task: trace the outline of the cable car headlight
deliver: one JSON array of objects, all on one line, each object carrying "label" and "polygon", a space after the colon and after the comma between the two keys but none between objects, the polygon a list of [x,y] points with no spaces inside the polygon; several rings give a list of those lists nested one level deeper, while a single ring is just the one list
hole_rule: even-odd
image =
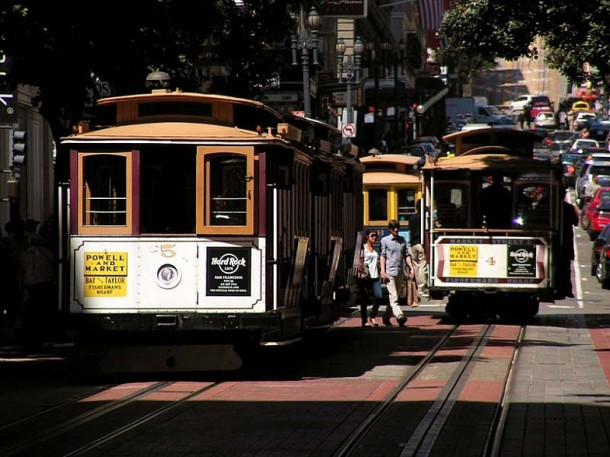
[{"label": "cable car headlight", "polygon": [[164,264],[157,270],[157,274],[156,281],[159,286],[166,289],[170,289],[176,287],[180,282],[181,278],[181,274],[179,270],[174,266],[169,264]]}]

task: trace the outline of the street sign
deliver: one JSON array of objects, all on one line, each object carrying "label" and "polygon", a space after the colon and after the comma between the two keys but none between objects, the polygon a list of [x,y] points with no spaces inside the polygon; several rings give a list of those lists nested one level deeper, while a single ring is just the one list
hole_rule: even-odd
[{"label": "street sign", "polygon": [[343,125],[342,130],[342,134],[343,138],[355,138],[356,136],[356,128],[355,124],[351,123]]},{"label": "street sign", "polygon": [[[4,90],[4,93],[0,93],[0,122],[10,122],[16,120],[16,113],[15,109],[16,103],[16,99],[15,94]],[[10,59],[4,54],[0,54],[0,88],[5,88],[5,83],[4,79],[8,74],[10,70]]]},{"label": "street sign", "polygon": [[282,93],[271,93],[263,94],[262,99],[263,102],[298,102],[298,94],[290,92],[284,92]]}]

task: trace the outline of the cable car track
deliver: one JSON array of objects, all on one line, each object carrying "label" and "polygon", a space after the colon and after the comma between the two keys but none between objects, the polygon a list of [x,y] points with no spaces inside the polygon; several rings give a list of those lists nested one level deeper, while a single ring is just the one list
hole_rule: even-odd
[{"label": "cable car track", "polygon": [[[181,383],[167,381],[169,382],[157,382],[146,388],[140,389],[125,397],[94,408],[70,419],[49,427],[38,433],[36,437],[30,437],[28,440],[0,450],[0,457],[9,457],[23,455],[31,455],[31,450],[64,434],[145,398],[152,394],[159,393],[171,386]],[[164,403],[158,408],[133,420],[132,421],[88,442],[77,449],[61,454],[65,456],[75,456],[80,455],[127,432],[180,405],[192,398],[218,385],[218,382],[205,382],[203,387],[196,389],[176,400]],[[84,400],[77,400],[52,407],[44,411],[3,426],[0,430],[3,434],[9,434],[16,429],[59,409],[71,405],[75,405]]]},{"label": "cable car track", "polygon": [[[495,457],[505,421],[503,405],[524,327],[477,323],[426,328],[429,324],[422,321],[410,331],[380,329],[361,332],[363,342],[378,340],[394,342],[378,351],[379,357],[364,363],[367,368],[357,379],[345,378],[346,391],[328,394],[315,390],[339,387],[344,371],[318,372],[335,363],[333,358],[327,359],[301,374],[300,379],[242,380],[227,383],[223,380],[132,383],[113,385],[71,402],[64,401],[43,411],[2,426],[0,430],[0,457],[101,455],[119,447],[133,448],[132,455],[147,455],[147,448],[163,444],[166,434],[156,432],[162,422],[165,430],[183,427],[187,416],[200,418],[199,426],[214,436],[240,436],[241,449],[261,444],[244,442],[243,433],[255,425],[251,422],[231,421],[235,402],[266,405],[260,420],[287,439],[292,433],[285,423],[299,424],[307,411],[338,411],[330,421],[326,415],[319,423],[309,424],[320,438],[300,445],[319,455],[345,456],[398,455],[405,457],[435,457],[447,454],[448,443],[455,443],[457,456],[466,448],[455,428],[457,422],[472,434],[479,434],[468,455]],[[211,450],[231,453],[231,446],[221,440],[204,443]],[[484,389],[480,374],[492,377],[493,395],[479,395]],[[244,406],[254,417],[262,412],[258,407]],[[205,412],[219,413],[226,420],[219,422]],[[380,379],[374,370],[388,365]],[[272,452],[268,442],[258,452]],[[312,410],[310,406],[322,398],[326,399]],[[177,409],[189,402],[196,408]],[[363,395],[350,394],[350,385]],[[387,440],[380,448],[380,436]],[[348,400],[353,406],[345,407]]]},{"label": "cable car track", "polygon": [[178,400],[174,401],[159,408],[153,412],[146,415],[97,439],[78,449],[67,454],[64,454],[64,457],[71,457],[81,455],[103,444],[108,442],[137,427],[144,424],[153,419],[181,405],[187,401],[219,384],[217,383],[212,383],[202,388],[198,389]]},{"label": "cable car track", "polygon": [[[494,331],[496,325],[484,325],[464,356],[454,369],[451,375],[415,429],[411,430],[402,444],[400,457],[426,457],[434,455],[434,445],[442,434],[445,425],[476,366]],[[371,412],[334,453],[333,457],[343,457],[355,455],[366,455],[365,447],[359,447],[369,433],[377,427],[383,427],[380,423],[401,394],[430,366],[438,355],[451,341],[460,326],[456,325],[436,343],[430,351],[408,375],[404,377],[380,405]],[[525,326],[521,326],[515,344],[515,348],[509,362],[509,366],[503,379],[501,391],[487,432],[483,450],[477,455],[486,456],[493,456],[502,433],[502,427],[505,421],[503,405],[510,385],[510,379],[519,344],[522,338]]]}]

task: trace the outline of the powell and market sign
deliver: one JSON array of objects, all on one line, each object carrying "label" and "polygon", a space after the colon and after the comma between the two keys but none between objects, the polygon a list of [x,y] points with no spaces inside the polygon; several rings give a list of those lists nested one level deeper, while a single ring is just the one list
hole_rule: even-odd
[{"label": "powell and market sign", "polygon": [[15,118],[15,95],[5,90],[6,84],[6,78],[9,72],[10,64],[9,58],[4,53],[0,53],[0,122],[13,121]]}]

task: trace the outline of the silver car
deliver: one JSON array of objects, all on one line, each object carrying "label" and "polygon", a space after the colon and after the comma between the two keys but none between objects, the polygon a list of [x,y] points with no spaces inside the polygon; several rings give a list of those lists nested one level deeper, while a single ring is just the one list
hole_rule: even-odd
[{"label": "silver car", "polygon": [[[587,160],[583,163],[579,173],[575,181],[575,189],[576,201],[579,207],[582,208],[586,202],[587,186],[593,182],[593,178],[597,176],[604,181],[610,182],[610,153],[598,152],[590,154]],[[606,185],[605,182],[600,184]]]},{"label": "silver car", "polygon": [[536,115],[534,120],[534,124],[536,128],[546,128],[555,129],[557,126],[557,121],[554,113],[550,112],[541,112]]}]

